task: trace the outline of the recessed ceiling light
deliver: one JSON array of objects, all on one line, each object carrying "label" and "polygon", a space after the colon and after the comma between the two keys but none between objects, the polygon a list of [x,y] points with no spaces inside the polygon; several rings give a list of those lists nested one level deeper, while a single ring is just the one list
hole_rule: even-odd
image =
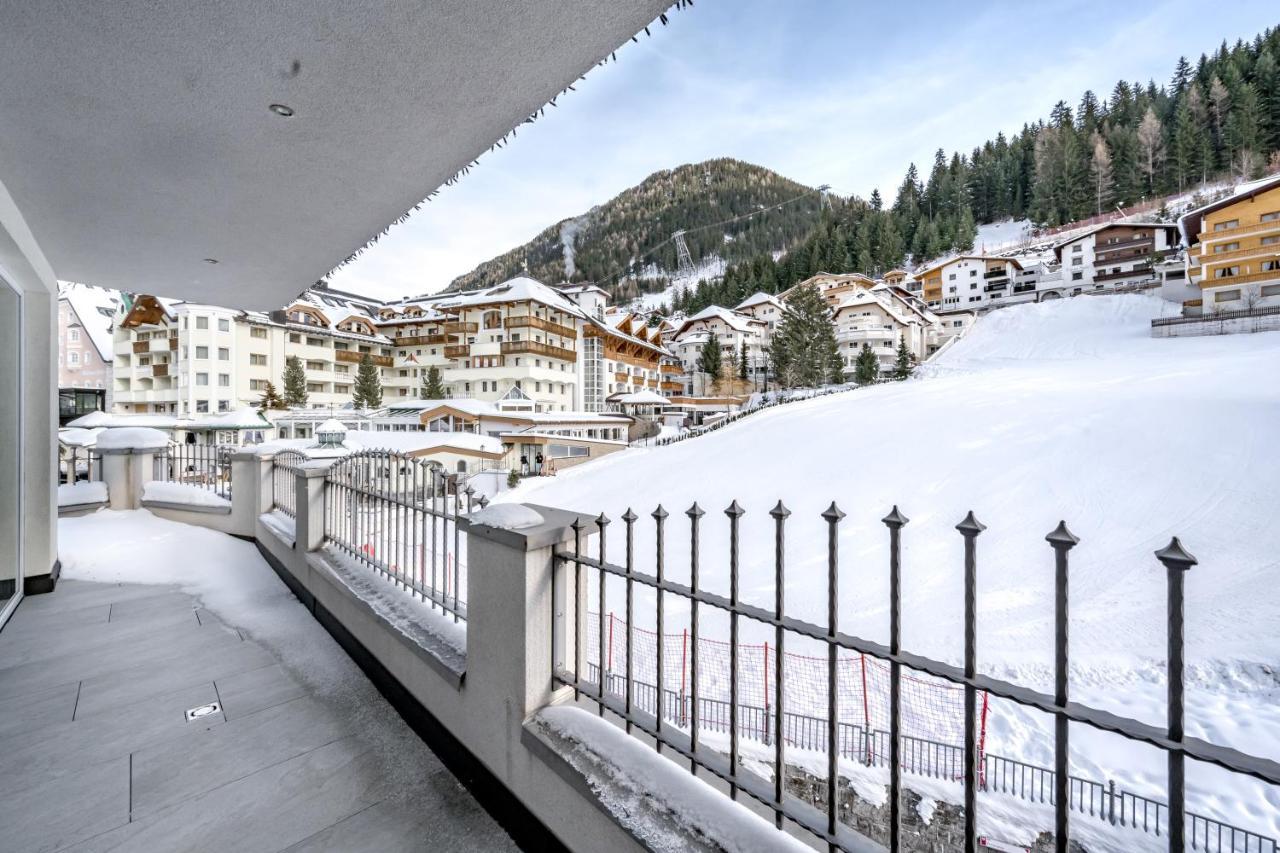
[{"label": "recessed ceiling light", "polygon": [[290,107],[284,104],[274,103],[269,106],[269,110],[279,116],[284,117],[289,117],[294,115],[294,110]]},{"label": "recessed ceiling light", "polygon": [[210,258],[206,258],[202,260],[207,264],[214,265],[219,263],[218,259]]}]

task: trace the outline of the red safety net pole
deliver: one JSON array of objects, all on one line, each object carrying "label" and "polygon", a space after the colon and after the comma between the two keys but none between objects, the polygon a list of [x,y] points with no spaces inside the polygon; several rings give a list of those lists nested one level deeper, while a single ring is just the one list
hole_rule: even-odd
[{"label": "red safety net pole", "polygon": [[985,789],[985,741],[986,727],[989,703],[989,694],[984,692],[982,696],[982,705],[980,717],[980,727],[978,743],[978,777],[980,789]]},{"label": "red safety net pole", "polygon": [[764,701],[764,716],[762,720],[762,735],[765,743],[769,744],[768,730],[770,715],[770,710],[769,699],[770,695],[768,678],[769,668],[768,664],[769,644],[765,641],[763,647],[762,666],[764,678],[763,679],[764,689],[763,693]]},{"label": "red safety net pole", "polygon": [[873,759],[871,725],[870,717],[865,654],[860,653],[862,692],[864,719],[863,729],[866,755],[866,765],[871,766]]},{"label": "red safety net pole", "polygon": [[681,677],[679,698],[680,704],[680,714],[682,726],[687,724],[686,719],[685,693],[686,681],[688,636],[687,629],[682,629],[682,636]]}]

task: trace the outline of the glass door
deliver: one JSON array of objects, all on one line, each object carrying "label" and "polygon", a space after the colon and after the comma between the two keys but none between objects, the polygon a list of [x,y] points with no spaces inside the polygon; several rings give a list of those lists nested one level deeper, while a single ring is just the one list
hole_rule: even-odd
[{"label": "glass door", "polygon": [[0,628],[5,623],[21,596],[22,587],[21,512],[21,489],[23,436],[21,432],[22,348],[21,298],[17,290],[0,275]]}]

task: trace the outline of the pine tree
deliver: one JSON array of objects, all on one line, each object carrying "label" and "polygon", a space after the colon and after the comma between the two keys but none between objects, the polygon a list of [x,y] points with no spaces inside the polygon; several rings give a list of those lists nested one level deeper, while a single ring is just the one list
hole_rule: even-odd
[{"label": "pine tree", "polygon": [[698,370],[710,376],[713,386],[720,382],[722,369],[722,357],[721,348],[717,336],[714,332],[710,332],[700,351],[698,362]]},{"label": "pine tree", "polygon": [[856,384],[865,385],[875,383],[879,376],[879,362],[878,358],[871,348],[868,343],[864,342],[855,361],[854,377]]},{"label": "pine tree", "polygon": [[382,398],[382,390],[378,370],[374,364],[372,357],[369,353],[365,353],[360,361],[354,386],[353,403],[358,408],[377,408],[381,406]]},{"label": "pine tree", "polygon": [[1092,147],[1090,169],[1093,180],[1093,184],[1095,199],[1095,214],[1101,214],[1105,206],[1109,207],[1112,190],[1111,156],[1105,140],[1100,133],[1095,130],[1092,135],[1091,146]]},{"label": "pine tree", "polygon": [[287,409],[288,407],[285,401],[279,394],[276,388],[272,382],[268,380],[265,384],[262,396],[259,401],[258,410],[260,412],[270,409],[275,410]]},{"label": "pine tree", "polygon": [[812,387],[833,379],[838,365],[842,379],[843,368],[827,306],[817,288],[812,285],[803,285],[791,295],[781,323],[771,340],[771,354],[775,376],[786,387]]},{"label": "pine tree", "polygon": [[306,405],[308,396],[305,373],[301,362],[297,356],[289,356],[286,360],[284,375],[284,401],[288,407],[300,407]]},{"label": "pine tree", "polygon": [[749,370],[747,348],[746,340],[744,339],[741,344],[738,362],[738,378],[744,382],[748,381],[749,375]]},{"label": "pine tree", "polygon": [[905,338],[901,338],[896,352],[896,357],[893,372],[893,378],[900,381],[909,378],[914,368],[913,357],[907,348]]},{"label": "pine tree", "polygon": [[445,398],[445,389],[443,385],[440,371],[436,366],[432,366],[427,369],[422,382],[422,398],[436,400]]}]

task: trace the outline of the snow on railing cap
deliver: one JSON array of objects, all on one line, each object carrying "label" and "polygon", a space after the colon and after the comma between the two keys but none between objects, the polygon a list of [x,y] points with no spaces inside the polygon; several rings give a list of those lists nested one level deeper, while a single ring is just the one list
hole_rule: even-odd
[{"label": "snow on railing cap", "polygon": [[544,517],[534,509],[518,504],[496,504],[474,512],[468,516],[470,521],[490,527],[511,530],[519,530],[539,526],[545,522]]},{"label": "snow on railing cap", "polygon": [[122,427],[102,431],[96,438],[96,447],[101,450],[110,449],[157,449],[166,447],[170,442],[169,434],[160,430],[146,427]]}]

